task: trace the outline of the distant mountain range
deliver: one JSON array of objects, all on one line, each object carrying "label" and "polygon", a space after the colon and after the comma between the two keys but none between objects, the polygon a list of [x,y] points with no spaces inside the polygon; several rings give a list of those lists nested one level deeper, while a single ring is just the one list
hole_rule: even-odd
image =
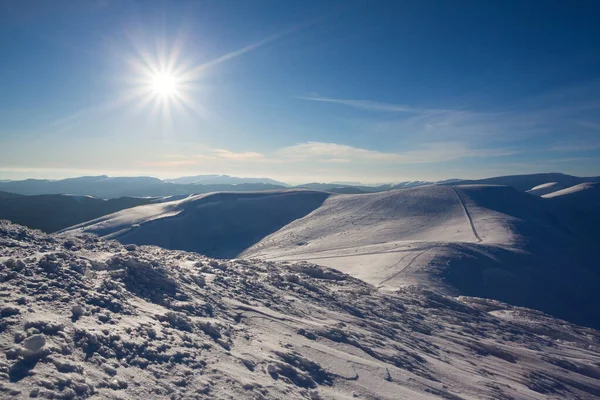
[{"label": "distant mountain range", "polygon": [[236,185],[246,183],[261,184],[267,184],[283,186],[290,186],[285,183],[268,178],[252,178],[234,177],[226,175],[216,175],[200,175],[183,177],[172,179],[166,179],[165,182],[180,184],[201,184],[206,185],[227,184]]},{"label": "distant mountain range", "polygon": [[[89,176],[59,180],[31,179],[19,181],[0,182],[0,191],[8,192],[26,195],[57,194],[86,195],[103,198],[132,197],[156,197],[205,193],[220,191],[261,191],[286,188],[282,185],[258,182],[222,183],[177,183],[152,177],[110,177],[104,175],[100,176]],[[191,180],[198,177],[179,178],[185,180]],[[243,180],[247,178],[231,178]],[[219,181],[214,177],[212,181]]]},{"label": "distant mountain range", "polygon": [[160,197],[164,196],[198,194],[222,191],[256,191],[275,190],[289,188],[301,188],[324,191],[341,194],[354,194],[378,192],[401,188],[408,188],[432,184],[435,182],[421,181],[409,181],[392,184],[373,185],[334,183],[310,183],[293,186],[268,178],[250,178],[234,177],[226,175],[201,175],[162,180],[154,177],[111,177],[104,175],[98,176],[87,176],[58,180],[36,179],[29,179],[18,181],[0,181],[0,191],[26,195],[55,194],[87,195],[102,198],[133,197]]},{"label": "distant mountain range", "polygon": [[566,188],[583,183],[590,182],[600,182],[600,177],[580,177],[568,175],[560,173],[540,173],[536,174],[512,175],[488,178],[476,180],[454,180],[443,182],[438,182],[438,184],[455,184],[458,182],[461,184],[471,184],[502,185],[511,186],[520,191],[526,191],[531,190],[538,186],[553,183],[563,188]]},{"label": "distant mountain range", "polygon": [[357,194],[381,192],[396,189],[406,189],[430,185],[479,184],[491,184],[511,186],[520,191],[528,191],[532,194],[541,195],[560,189],[587,182],[600,182],[600,177],[579,177],[557,173],[503,176],[476,180],[451,179],[442,181],[405,181],[393,184],[367,185],[356,182],[342,182],[324,183],[314,182],[293,186],[268,178],[247,178],[224,175],[200,175],[161,180],[157,178],[144,176],[132,177],[86,176],[59,180],[31,179],[16,181],[0,181],[0,191],[26,195],[55,194],[68,194],[82,196],[86,195],[100,198],[181,196],[224,191],[246,192],[300,188],[322,191],[339,194]]}]

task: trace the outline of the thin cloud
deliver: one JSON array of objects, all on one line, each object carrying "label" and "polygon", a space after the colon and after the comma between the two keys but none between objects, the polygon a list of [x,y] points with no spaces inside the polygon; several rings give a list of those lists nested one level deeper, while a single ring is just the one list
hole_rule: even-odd
[{"label": "thin cloud", "polygon": [[252,160],[256,160],[263,159],[264,155],[260,153],[254,152],[242,152],[238,153],[223,149],[216,149],[213,151],[217,157],[223,158],[229,160],[247,161]]},{"label": "thin cloud", "polygon": [[362,125],[363,133],[384,136],[392,135],[413,146],[429,142],[454,142],[469,143],[474,147],[506,147],[509,143],[513,146],[525,146],[532,150],[547,150],[542,148],[532,149],[530,145],[523,143],[542,138],[556,139],[558,136],[564,138],[567,132],[582,139],[591,140],[600,128],[600,123],[597,119],[597,112],[600,107],[600,81],[559,89],[539,96],[515,100],[499,109],[485,110],[445,105],[439,108],[418,107],[412,104],[396,104],[370,100],[344,99],[314,95],[297,97],[302,100],[339,105],[365,111],[373,111],[387,115],[365,114],[359,115],[350,122]]},{"label": "thin cloud", "polygon": [[430,115],[441,114],[454,111],[456,110],[419,108],[398,104],[386,103],[367,100],[342,99],[312,96],[306,97],[296,97],[299,99],[318,102],[333,103],[360,109],[385,112],[398,113],[421,114],[426,114]]},{"label": "thin cloud", "polygon": [[587,142],[583,143],[579,142],[580,143],[565,143],[557,144],[549,148],[549,151],[562,152],[578,152],[591,151],[595,150],[600,149],[600,143],[596,142],[595,143]]},{"label": "thin cloud", "polygon": [[514,151],[499,149],[474,149],[459,143],[435,143],[426,145],[419,149],[400,152],[385,152],[365,149],[337,143],[317,142],[307,142],[281,148],[267,154],[255,152],[235,152],[224,149],[212,149],[205,153],[189,156],[165,154],[162,160],[154,160],[142,163],[140,165],[158,167],[207,166],[215,167],[226,165],[237,165],[241,166],[279,164],[296,165],[311,169],[317,165],[331,164],[360,165],[368,165],[375,168],[379,166],[391,165],[426,164],[446,162],[464,158],[499,157],[513,155]]},{"label": "thin cloud", "polygon": [[589,121],[580,121],[578,124],[582,127],[591,129],[596,130],[600,130],[600,123],[597,123]]},{"label": "thin cloud", "polygon": [[502,149],[472,149],[458,143],[436,143],[425,145],[422,149],[399,152],[383,152],[359,148],[342,144],[318,142],[306,142],[280,149],[275,153],[280,157],[291,161],[304,162],[318,161],[325,162],[339,162],[343,160],[347,162],[360,162],[406,164],[419,164],[445,162],[463,158],[486,157],[496,157],[514,155],[514,151]]}]

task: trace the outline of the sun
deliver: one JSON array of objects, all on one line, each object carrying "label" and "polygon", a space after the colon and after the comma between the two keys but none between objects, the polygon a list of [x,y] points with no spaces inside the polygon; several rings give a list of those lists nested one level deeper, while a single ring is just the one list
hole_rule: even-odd
[{"label": "sun", "polygon": [[136,48],[136,53],[127,58],[131,71],[126,81],[128,86],[124,91],[123,100],[131,104],[136,112],[142,112],[161,119],[168,125],[177,118],[182,120],[194,115],[204,118],[206,114],[205,108],[198,101],[204,95],[202,91],[203,87],[199,81],[203,78],[203,67],[195,64],[188,60],[179,60],[180,45],[169,46],[161,45],[155,54],[142,47]]},{"label": "sun", "polygon": [[151,75],[150,84],[151,91],[160,96],[167,97],[173,96],[178,94],[179,86],[178,81],[176,77],[166,72],[158,72]]}]

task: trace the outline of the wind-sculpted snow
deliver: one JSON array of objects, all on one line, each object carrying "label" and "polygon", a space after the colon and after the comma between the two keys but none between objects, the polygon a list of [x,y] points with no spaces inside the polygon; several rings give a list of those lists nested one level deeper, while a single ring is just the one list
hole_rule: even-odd
[{"label": "wind-sculpted snow", "polygon": [[278,263],[255,260],[214,260],[198,254],[146,246],[124,245],[90,236],[70,238],[33,231],[4,221],[0,223],[0,398],[125,399],[282,399],[421,399],[430,398],[463,399],[483,398],[504,399],[588,399],[600,397],[600,333],[530,310],[479,298],[454,298],[411,286],[387,293],[336,270],[307,263]]},{"label": "wind-sculpted snow", "polygon": [[543,196],[550,193],[563,189],[564,189],[564,187],[556,182],[549,182],[544,184],[538,185],[526,191],[528,193],[539,196]]},{"label": "wind-sculpted snow", "polygon": [[[600,182],[587,182],[581,184],[570,187],[560,190],[554,191],[543,196],[543,197],[548,198],[553,198],[561,196],[569,195],[573,195],[579,192],[588,191],[596,193],[596,200],[598,197],[597,193],[600,191]],[[590,193],[585,193],[585,195],[590,195]]]}]

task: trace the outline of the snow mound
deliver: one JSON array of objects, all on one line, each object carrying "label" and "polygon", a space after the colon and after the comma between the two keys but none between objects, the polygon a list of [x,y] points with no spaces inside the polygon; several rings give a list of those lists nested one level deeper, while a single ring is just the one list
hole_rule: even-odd
[{"label": "snow mound", "polygon": [[379,292],[372,286],[340,272],[305,262],[287,263],[241,260],[214,260],[198,254],[146,246],[125,245],[88,235],[74,238],[45,234],[0,220],[0,287],[3,301],[0,310],[0,397],[15,398],[31,397],[73,399],[95,398],[246,399],[337,399],[360,398],[394,399],[481,398],[594,398],[600,396],[600,333],[540,313],[490,300],[468,297],[454,298],[411,286],[392,293]]},{"label": "snow mound", "polygon": [[539,196],[541,196],[563,189],[564,187],[556,182],[551,182],[543,184],[533,187],[532,189],[525,191],[528,193],[533,194]]},{"label": "snow mound", "polygon": [[548,198],[552,198],[560,196],[568,195],[576,193],[581,191],[590,190],[598,191],[600,187],[600,182],[588,182],[580,184],[567,188],[561,190],[553,191],[544,195],[543,197]]},{"label": "snow mound", "polygon": [[322,204],[329,194],[310,190],[284,190],[267,192],[247,192],[241,193],[227,192],[190,196],[184,199],[147,205],[128,209],[87,222],[67,229],[63,233],[67,235],[74,235],[82,233],[91,233],[102,237],[118,239],[121,243],[157,245],[166,248],[198,252],[215,257],[230,258],[235,257],[246,248],[292,221],[309,213]]}]

